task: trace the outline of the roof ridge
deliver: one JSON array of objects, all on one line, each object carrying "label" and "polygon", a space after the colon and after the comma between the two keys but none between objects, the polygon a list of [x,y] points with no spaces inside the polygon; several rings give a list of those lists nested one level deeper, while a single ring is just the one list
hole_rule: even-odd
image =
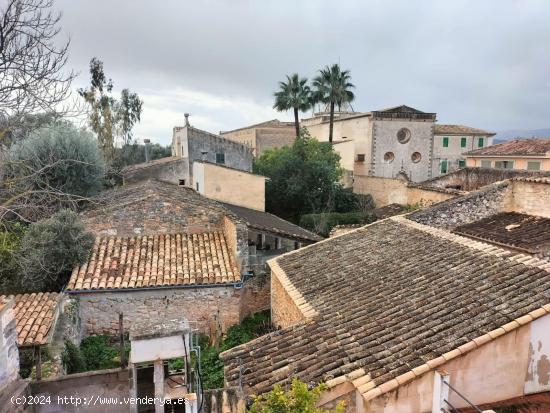
[{"label": "roof ridge", "polygon": [[550,273],[550,262],[522,253],[516,253],[509,250],[493,244],[476,240],[441,229],[418,223],[403,216],[389,217],[397,222],[399,222],[434,236],[458,243],[471,249],[477,250],[490,255],[518,262],[530,267],[544,270]]}]

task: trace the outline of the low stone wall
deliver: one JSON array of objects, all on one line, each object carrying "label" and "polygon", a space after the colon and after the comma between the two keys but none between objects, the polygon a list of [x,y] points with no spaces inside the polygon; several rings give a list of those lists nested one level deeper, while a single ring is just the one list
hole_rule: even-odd
[{"label": "low stone wall", "polygon": [[160,318],[185,318],[201,331],[207,333],[214,329],[223,331],[240,321],[241,301],[243,290],[230,286],[216,286],[200,288],[177,288],[149,290],[136,290],[83,293],[76,294],[80,302],[80,314],[82,321],[84,336],[95,334],[118,334],[118,325],[119,313],[123,313],[124,321],[124,329],[128,330],[135,321],[150,320],[154,322]]},{"label": "low stone wall", "polygon": [[213,389],[204,391],[203,404],[203,413],[245,413],[245,400],[239,393],[237,388],[226,388],[224,389]]},{"label": "low stone wall", "polygon": [[[98,412],[105,413],[130,412],[130,405],[123,402],[125,398],[129,398],[129,370],[113,369],[68,375],[53,379],[48,379],[31,383],[31,391],[34,396],[50,397],[50,403],[35,405],[35,413],[74,412]],[[77,401],[83,403],[85,399],[90,402],[86,405],[82,404],[77,405]]]},{"label": "low stone wall", "polygon": [[455,227],[473,222],[503,211],[510,183],[508,180],[504,182],[495,184],[483,188],[461,197],[448,200],[418,211],[409,215],[410,219],[419,223],[436,227],[451,229]]},{"label": "low stone wall", "polygon": [[241,319],[258,312],[268,310],[271,304],[270,287],[270,274],[260,274],[262,275],[257,275],[246,281],[242,291],[241,310]]},{"label": "low stone wall", "polygon": [[430,188],[420,184],[410,183],[404,180],[392,178],[385,178],[361,175],[356,175],[354,180],[353,191],[358,194],[371,195],[377,207],[382,207],[390,204],[411,205],[417,204],[423,206],[429,205],[453,198],[461,193],[454,191],[445,190],[438,188]]},{"label": "low stone wall", "polygon": [[445,175],[422,182],[421,185],[425,187],[431,187],[445,189],[456,189],[464,191],[471,191],[479,189],[484,186],[488,185],[508,179],[520,177],[535,177],[550,176],[550,172],[543,172],[519,170],[508,170],[489,168],[467,167]]}]

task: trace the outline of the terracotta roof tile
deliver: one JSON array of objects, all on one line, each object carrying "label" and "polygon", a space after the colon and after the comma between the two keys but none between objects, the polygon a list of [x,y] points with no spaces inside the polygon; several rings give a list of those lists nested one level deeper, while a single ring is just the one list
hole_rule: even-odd
[{"label": "terracotta roof tile", "polygon": [[506,212],[493,215],[478,221],[457,227],[452,231],[458,234],[493,243],[532,254],[537,254],[543,256],[550,255],[550,218],[539,217],[515,212]]},{"label": "terracotta roof tile", "polygon": [[[500,256],[501,249],[438,229],[419,224],[402,217],[395,217],[380,221],[335,238],[325,240],[274,259],[296,290],[317,314],[311,319],[261,337],[223,353],[226,379],[229,385],[237,384],[242,372],[242,381],[248,391],[258,393],[267,392],[274,384],[285,382],[293,375],[307,382],[327,381],[362,369],[373,381],[360,381],[365,397],[374,397],[386,388],[411,379],[411,373],[419,374],[457,354],[456,349],[468,350],[497,335],[499,328],[528,314],[533,318],[541,307],[549,302],[550,272],[544,269],[544,261],[519,262],[520,256],[510,253]],[[521,325],[514,321],[514,329]],[[387,383],[381,390],[378,386]]]},{"label": "terracotta roof tile", "polygon": [[235,259],[228,246],[223,231],[194,234],[164,234],[130,237],[103,237],[96,240],[91,256],[87,263],[74,269],[67,287],[67,291],[137,288],[146,287],[176,286],[231,283],[240,281],[240,275]]},{"label": "terracotta roof tile", "polygon": [[20,294],[12,296],[0,296],[0,302],[13,296],[14,300],[14,310],[16,322],[16,327],[18,335],[18,346],[22,347],[39,345],[43,345],[49,343],[50,337],[50,333],[55,322],[56,312],[61,296],[59,293],[51,292],[39,292],[41,293],[24,294]]},{"label": "terracotta roof tile", "polygon": [[491,136],[495,135],[495,133],[467,126],[461,125],[439,124],[435,124],[434,131],[434,135],[478,135]]},{"label": "terracotta roof tile", "polygon": [[474,150],[465,153],[466,156],[545,156],[550,150],[550,139],[517,139],[502,143]]}]

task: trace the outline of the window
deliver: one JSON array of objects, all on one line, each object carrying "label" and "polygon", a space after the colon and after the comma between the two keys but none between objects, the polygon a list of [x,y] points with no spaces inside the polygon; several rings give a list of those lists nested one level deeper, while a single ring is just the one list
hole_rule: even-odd
[{"label": "window", "polygon": [[461,139],[461,143],[460,144],[461,148],[465,148],[467,145],[467,139],[466,137],[462,137]]},{"label": "window", "polygon": [[478,140],[478,147],[481,148],[484,146],[484,139],[483,137],[479,137]]},{"label": "window", "polygon": [[441,160],[440,163],[440,171],[442,174],[446,174],[448,170],[448,161],[446,160]]},{"label": "window", "polygon": [[458,162],[458,167],[460,168],[464,168],[466,165],[466,161],[463,159],[459,159]]},{"label": "window", "polygon": [[196,182],[196,190],[198,193],[199,189],[199,184],[200,183]]},{"label": "window", "polygon": [[225,153],[221,152],[223,153],[216,153],[216,163],[219,164],[225,164]]},{"label": "window", "polygon": [[355,161],[360,162],[364,162],[365,160],[365,154],[357,154],[357,160]]},{"label": "window", "polygon": [[185,186],[185,179],[179,179],[179,185],[181,186]]},{"label": "window", "polygon": [[489,160],[482,160],[481,163],[481,167],[484,168],[491,168],[492,166],[492,162]]},{"label": "window", "polygon": [[422,157],[420,153],[419,152],[415,152],[411,155],[411,159],[413,163],[417,163],[420,162]]},{"label": "window", "polygon": [[257,234],[257,236],[256,245],[257,249],[262,249],[263,245],[263,235],[261,234]]},{"label": "window", "polygon": [[388,163],[392,163],[394,161],[395,157],[394,153],[392,152],[386,152],[384,155],[384,162]]},{"label": "window", "polygon": [[495,168],[500,169],[513,169],[514,163],[514,161],[510,161],[507,160],[503,161],[495,161]]},{"label": "window", "polygon": [[539,161],[528,161],[527,164],[527,170],[536,171],[540,170],[541,168],[541,162]]},{"label": "window", "polygon": [[407,143],[410,139],[411,137],[411,133],[409,129],[405,128],[401,128],[397,133],[397,138],[400,143],[403,144]]},{"label": "window", "polygon": [[449,137],[443,137],[443,143],[442,141],[443,147],[447,148],[449,145]]}]

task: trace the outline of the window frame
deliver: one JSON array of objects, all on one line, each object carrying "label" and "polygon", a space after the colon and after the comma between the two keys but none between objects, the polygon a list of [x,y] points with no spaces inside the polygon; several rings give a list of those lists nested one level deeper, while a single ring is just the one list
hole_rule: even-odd
[{"label": "window frame", "polygon": [[216,152],[216,164],[226,165],[225,164],[225,152]]},{"label": "window frame", "polygon": [[466,148],[467,146],[467,137],[461,137],[460,147],[462,148]]},{"label": "window frame", "polygon": [[[493,168],[493,164],[491,160],[481,160],[480,163],[480,167],[485,168]],[[484,163],[488,163],[490,165],[488,166],[484,165]]]},{"label": "window frame", "polygon": [[479,148],[483,148],[484,146],[485,141],[484,137],[478,137],[478,141],[477,146]]},{"label": "window frame", "polygon": [[442,147],[444,148],[448,148],[449,146],[449,137],[443,137],[442,143]]},{"label": "window frame", "polygon": [[[540,171],[541,169],[541,161],[537,161],[535,160],[529,161],[528,159],[526,166],[526,170],[531,171]],[[537,164],[537,169],[531,169],[529,168],[529,164]]]},{"label": "window frame", "polygon": [[448,159],[442,159],[440,162],[440,172],[441,174],[445,174],[448,173],[449,169]]}]

